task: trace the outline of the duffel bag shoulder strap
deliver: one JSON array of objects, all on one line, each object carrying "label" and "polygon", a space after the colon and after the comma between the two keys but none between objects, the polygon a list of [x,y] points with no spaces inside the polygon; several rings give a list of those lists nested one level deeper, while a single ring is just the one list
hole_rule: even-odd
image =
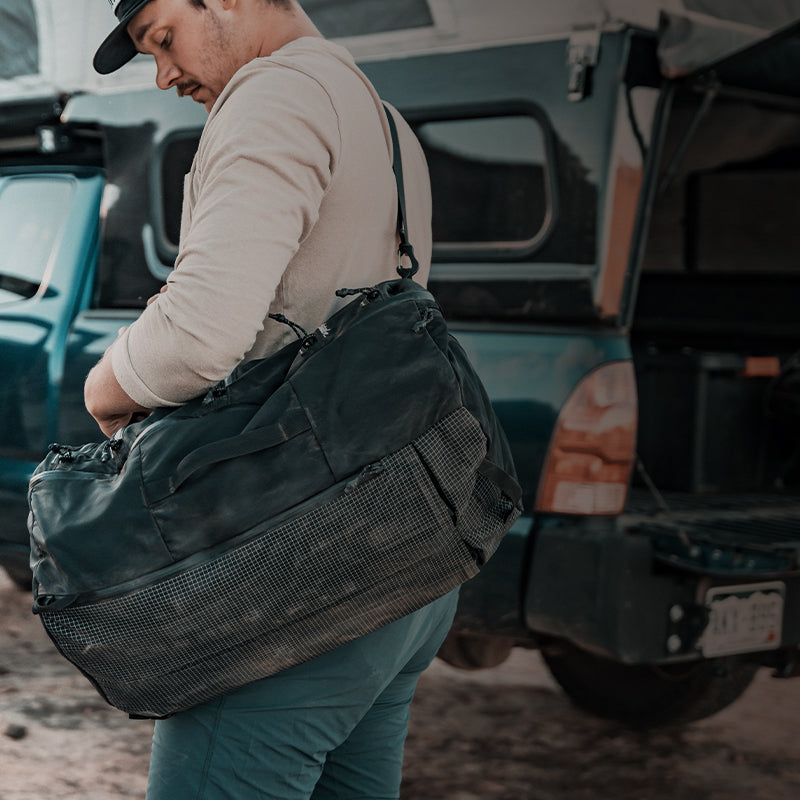
[{"label": "duffel bag shoulder strap", "polygon": [[[398,251],[398,263],[397,272],[403,278],[410,278],[419,270],[419,263],[414,253],[413,247],[408,239],[406,206],[402,162],[398,131],[392,113],[385,104],[384,109],[387,118],[390,131],[393,151],[392,165],[397,187],[398,203],[397,227],[400,240]],[[407,257],[411,263],[411,267],[404,267],[402,260],[403,256]]]}]

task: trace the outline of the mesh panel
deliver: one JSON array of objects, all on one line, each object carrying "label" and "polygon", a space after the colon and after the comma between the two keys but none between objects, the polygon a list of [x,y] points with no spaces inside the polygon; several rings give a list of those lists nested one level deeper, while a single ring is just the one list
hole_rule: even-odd
[{"label": "mesh panel", "polygon": [[[412,612],[453,588],[478,571],[470,548],[494,549],[506,528],[507,509],[499,507],[495,487],[488,489],[482,476],[476,484],[474,467],[485,455],[485,440],[473,417],[462,407],[414,442],[366,471],[336,499],[204,563],[118,598],[41,614],[44,625],[63,654],[90,677],[109,703],[131,713],[154,717],[181,710],[311,658]],[[464,515],[459,526],[467,535],[455,530],[452,507],[440,497],[440,483],[449,498],[458,498]],[[417,449],[425,453],[424,464]]]},{"label": "mesh panel", "polygon": [[442,420],[413,443],[418,453],[429,470],[441,494],[457,518],[467,505],[474,487],[475,469],[486,455],[486,442],[479,424],[465,409],[460,409]]},{"label": "mesh panel", "polygon": [[[521,508],[515,505],[498,487],[482,474],[477,474],[474,489],[465,512],[458,525],[458,529],[464,542],[477,552],[479,565],[484,564],[496,550],[505,532],[521,516]],[[505,524],[501,527],[497,526],[501,519]]]}]

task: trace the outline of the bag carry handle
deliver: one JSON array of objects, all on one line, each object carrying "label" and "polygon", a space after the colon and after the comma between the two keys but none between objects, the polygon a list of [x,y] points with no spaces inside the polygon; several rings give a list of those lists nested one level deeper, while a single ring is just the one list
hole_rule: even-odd
[{"label": "bag carry handle", "polygon": [[303,410],[297,412],[283,415],[276,425],[244,431],[240,434],[201,446],[188,454],[180,461],[174,473],[168,481],[168,494],[173,494],[190,478],[197,472],[220,462],[266,450],[279,445],[311,429],[312,428]]},{"label": "bag carry handle", "polygon": [[[397,186],[398,202],[397,228],[400,239],[398,250],[398,263],[397,272],[403,278],[410,278],[419,270],[419,263],[414,253],[413,247],[408,239],[406,217],[406,207],[402,163],[398,133],[395,121],[388,107],[384,103],[384,110],[387,117],[392,140],[393,154],[392,167]],[[411,267],[403,267],[402,262],[403,256],[407,256],[411,263]]]}]

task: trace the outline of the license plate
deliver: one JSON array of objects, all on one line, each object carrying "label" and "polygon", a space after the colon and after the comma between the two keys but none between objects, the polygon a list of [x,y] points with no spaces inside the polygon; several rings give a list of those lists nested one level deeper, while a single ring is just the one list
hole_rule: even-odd
[{"label": "license plate", "polygon": [[706,594],[706,607],[709,613],[709,622],[700,640],[701,651],[706,658],[779,648],[781,641],[785,586],[782,582],[765,583],[711,588]]}]

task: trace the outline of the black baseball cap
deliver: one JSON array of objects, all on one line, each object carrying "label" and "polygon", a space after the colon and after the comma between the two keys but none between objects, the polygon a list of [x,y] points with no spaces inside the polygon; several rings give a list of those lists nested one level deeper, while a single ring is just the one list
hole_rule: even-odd
[{"label": "black baseball cap", "polygon": [[136,54],[137,50],[127,31],[127,26],[130,21],[150,0],[108,0],[111,7],[119,22],[115,28],[102,43],[94,56],[93,65],[96,71],[101,74],[108,74],[117,70],[133,58]]}]

